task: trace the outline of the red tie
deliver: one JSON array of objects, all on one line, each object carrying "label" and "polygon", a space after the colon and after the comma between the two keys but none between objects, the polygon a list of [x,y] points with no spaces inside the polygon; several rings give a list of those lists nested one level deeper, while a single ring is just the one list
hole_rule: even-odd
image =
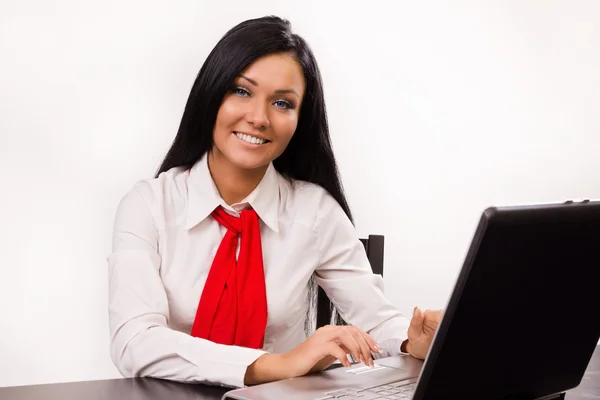
[{"label": "red tie", "polygon": [[[228,229],[218,249],[207,278],[200,300],[191,334],[192,336],[207,339],[215,343],[259,349],[263,347],[265,330],[267,322],[267,303],[259,222],[255,210],[243,210],[239,219],[230,215],[219,207],[211,214],[215,220]],[[236,250],[240,234],[241,238],[239,257],[236,262]]]}]

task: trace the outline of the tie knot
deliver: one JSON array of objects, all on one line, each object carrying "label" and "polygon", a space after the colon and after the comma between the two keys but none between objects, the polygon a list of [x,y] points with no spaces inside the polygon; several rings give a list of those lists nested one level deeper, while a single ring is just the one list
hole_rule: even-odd
[{"label": "tie knot", "polygon": [[240,214],[239,218],[231,215],[224,210],[220,205],[212,213],[213,218],[223,226],[237,235],[240,235],[243,231],[245,226],[253,222],[258,219],[256,212],[252,209],[243,210]]}]

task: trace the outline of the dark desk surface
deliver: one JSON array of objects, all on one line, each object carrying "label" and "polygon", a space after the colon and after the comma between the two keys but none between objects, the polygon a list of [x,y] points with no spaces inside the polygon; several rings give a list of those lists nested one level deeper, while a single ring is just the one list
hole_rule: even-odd
[{"label": "dark desk surface", "polygon": [[[220,399],[227,389],[201,385],[185,384],[147,378],[134,378],[67,383],[51,384],[0,388],[0,400],[31,400],[35,399],[54,400],[70,399],[75,400],[111,400],[115,399],[140,400],[168,399],[173,400],[207,400]],[[567,393],[566,400],[579,400],[600,399],[600,345],[596,350],[585,375],[579,387]]]}]

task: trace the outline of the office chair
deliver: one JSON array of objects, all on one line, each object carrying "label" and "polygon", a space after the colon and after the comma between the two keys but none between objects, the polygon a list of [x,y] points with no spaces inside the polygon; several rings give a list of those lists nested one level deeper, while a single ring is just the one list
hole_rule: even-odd
[{"label": "office chair", "polygon": [[[326,325],[346,325],[346,322],[342,319],[322,288],[318,287],[316,328],[317,329]],[[375,274],[383,275],[384,245],[384,235],[370,235],[365,239],[360,239],[364,246],[372,269]]]}]

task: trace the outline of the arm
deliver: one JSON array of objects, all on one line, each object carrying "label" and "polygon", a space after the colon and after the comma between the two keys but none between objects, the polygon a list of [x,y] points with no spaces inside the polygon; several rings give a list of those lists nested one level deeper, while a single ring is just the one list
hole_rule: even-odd
[{"label": "arm", "polygon": [[170,329],[167,325],[169,317],[169,303],[160,277],[161,259],[158,253],[158,232],[147,202],[141,192],[134,188],[123,199],[119,205],[115,221],[113,237],[113,253],[108,257],[109,277],[109,304],[110,350],[112,360],[123,376],[145,376],[187,382],[198,382],[236,387],[243,386],[247,367],[265,353],[259,350],[221,345]]},{"label": "arm", "polygon": [[285,371],[287,370],[285,356],[278,354],[270,354],[268,353],[261,356],[248,367],[244,379],[244,385],[255,385],[294,377],[292,375],[288,375]]},{"label": "arm", "polygon": [[373,274],[362,243],[358,240],[354,227],[341,208],[330,195],[324,194],[319,207],[319,215],[316,227],[320,252],[320,262],[316,272],[317,283],[321,285],[340,313],[345,320],[369,333],[383,349],[383,353],[375,356],[384,357],[400,353],[402,343],[406,340],[409,321],[388,301],[383,292],[383,278],[379,275]]}]

